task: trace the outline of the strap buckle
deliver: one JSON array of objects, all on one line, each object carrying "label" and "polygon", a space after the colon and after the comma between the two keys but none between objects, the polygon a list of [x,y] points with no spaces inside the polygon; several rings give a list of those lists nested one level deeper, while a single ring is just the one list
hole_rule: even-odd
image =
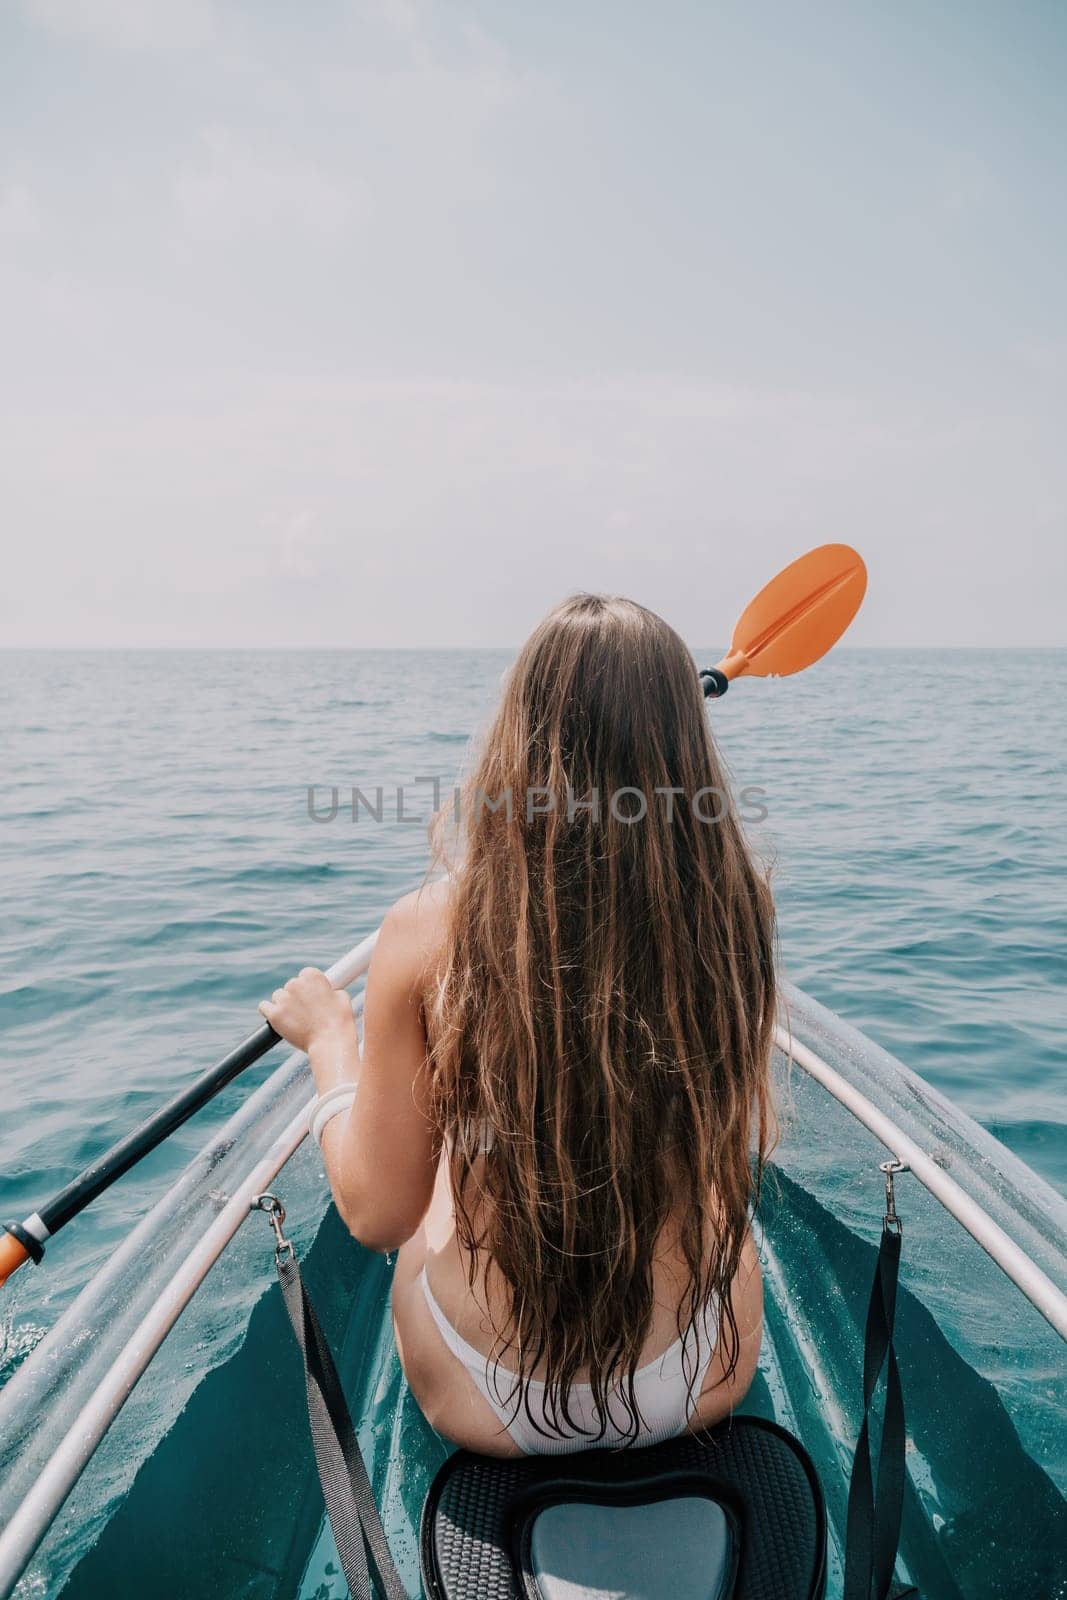
[{"label": "strap buckle", "polygon": [[270,1192],[265,1192],[252,1198],[249,1209],[264,1211],[267,1215],[275,1236],[275,1249],[274,1254],[276,1263],[281,1261],[287,1253],[290,1259],[295,1259],[295,1250],[293,1244],[284,1236],[283,1229],[286,1213],[284,1206],[278,1197]]},{"label": "strap buckle", "polygon": [[885,1179],[885,1209],[883,1217],[883,1229],[902,1235],[903,1231],[902,1221],[896,1210],[894,1183],[896,1175],[910,1171],[909,1163],[894,1159],[879,1163],[879,1168]]}]

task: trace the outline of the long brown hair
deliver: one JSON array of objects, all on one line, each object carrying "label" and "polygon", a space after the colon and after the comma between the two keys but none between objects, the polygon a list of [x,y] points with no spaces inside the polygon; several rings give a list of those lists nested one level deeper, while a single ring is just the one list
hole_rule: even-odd
[{"label": "long brown hair", "polygon": [[[728,1375],[738,1363],[739,1335],[729,1296],[774,1127],[768,1068],[775,1004],[773,902],[725,796],[729,789],[712,740],[695,662],[677,634],[657,615],[626,599],[581,594],[558,605],[537,627],[508,673],[500,704],[463,795],[464,837],[437,986],[428,1016],[434,1114],[440,1135],[450,1141],[450,1170],[460,1242],[470,1251],[470,1274],[499,1272],[511,1310],[494,1347],[525,1380],[539,1372],[554,1427],[571,1433],[570,1387],[587,1376],[600,1417],[607,1418],[609,1393],[621,1398],[632,1434],[640,1422],[632,1381],[654,1316],[654,1254],[669,1223],[690,1280],[677,1312],[680,1335],[713,1296],[720,1304]],[[478,1160],[484,1127],[493,1130],[493,1154]]]}]

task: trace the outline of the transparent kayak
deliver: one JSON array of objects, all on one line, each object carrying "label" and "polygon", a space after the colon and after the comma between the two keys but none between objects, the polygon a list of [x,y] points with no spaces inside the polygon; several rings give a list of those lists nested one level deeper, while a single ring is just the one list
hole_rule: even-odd
[{"label": "transparent kayak", "polygon": [[[282,1198],[307,1282],[335,1353],[395,1557],[411,1596],[419,1595],[418,1524],[428,1484],[451,1448],[431,1431],[406,1388],[393,1344],[389,1311],[390,1261],[366,1252],[348,1236],[331,1205],[318,1152],[303,1135],[311,1086],[305,1061],[293,1056],[245,1102],[0,1391],[0,1594],[85,1600],[125,1595],[343,1599],[347,1591],[322,1507],[307,1431],[301,1370],[273,1274],[271,1233],[262,1215],[248,1216],[250,1194],[271,1186]],[[1067,1445],[1064,1392],[1066,1203],[1010,1152],[895,1059],[795,989],[788,993],[775,1055],[784,1127],[757,1220],[766,1292],[766,1330],[759,1374],[742,1409],[780,1421],[806,1444],[824,1485],[830,1528],[829,1600],[840,1600],[845,1499],[859,1417],[862,1329],[884,1206],[880,1161],[901,1155],[913,1168],[895,1182],[904,1238],[896,1337],[908,1415],[907,1484],[898,1574],[929,1600],[1067,1597]]]}]

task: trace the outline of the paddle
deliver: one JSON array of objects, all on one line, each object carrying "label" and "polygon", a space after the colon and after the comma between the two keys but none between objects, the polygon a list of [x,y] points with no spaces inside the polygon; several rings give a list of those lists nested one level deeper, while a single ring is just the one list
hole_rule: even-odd
[{"label": "paddle", "polygon": [[855,616],[866,592],[866,567],[856,551],[844,544],[827,544],[812,549],[785,568],[753,598],[736,624],[729,651],[716,668],[700,672],[707,698],[724,695],[732,679],[742,676],[787,676],[803,670],[822,657],[837,642]]},{"label": "paddle", "polygon": [[[753,598],[737,623],[728,654],[716,668],[701,672],[706,697],[721,696],[735,676],[791,675],[812,664],[831,648],[855,616],[866,589],[866,571],[860,556],[847,545],[831,544],[816,548],[789,565]],[[21,1223],[6,1223],[0,1233],[0,1285],[28,1259],[41,1260],[46,1241],[279,1041],[279,1036],[265,1023],[216,1064],[66,1185],[49,1203]],[[374,935],[329,969],[327,976],[335,988],[346,988],[367,968]]]},{"label": "paddle", "polygon": [[[29,1258],[39,1262],[43,1255],[45,1242],[89,1205],[99,1195],[191,1117],[243,1071],[269,1052],[281,1038],[269,1024],[263,1022],[254,1032],[133,1131],[75,1177],[44,1206],[21,1223],[0,1224],[0,1285]],[[346,988],[367,969],[377,934],[362,941],[325,973],[335,988]]]}]

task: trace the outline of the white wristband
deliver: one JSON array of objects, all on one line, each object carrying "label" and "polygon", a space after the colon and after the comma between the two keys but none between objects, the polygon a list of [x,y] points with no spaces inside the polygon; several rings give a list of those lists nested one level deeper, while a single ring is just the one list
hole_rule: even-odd
[{"label": "white wristband", "polygon": [[322,1148],[322,1134],[327,1124],[337,1115],[349,1111],[353,1104],[357,1093],[357,1086],[352,1083],[342,1083],[334,1086],[318,1097],[314,1103],[309,1118],[309,1130],[316,1143]]}]

